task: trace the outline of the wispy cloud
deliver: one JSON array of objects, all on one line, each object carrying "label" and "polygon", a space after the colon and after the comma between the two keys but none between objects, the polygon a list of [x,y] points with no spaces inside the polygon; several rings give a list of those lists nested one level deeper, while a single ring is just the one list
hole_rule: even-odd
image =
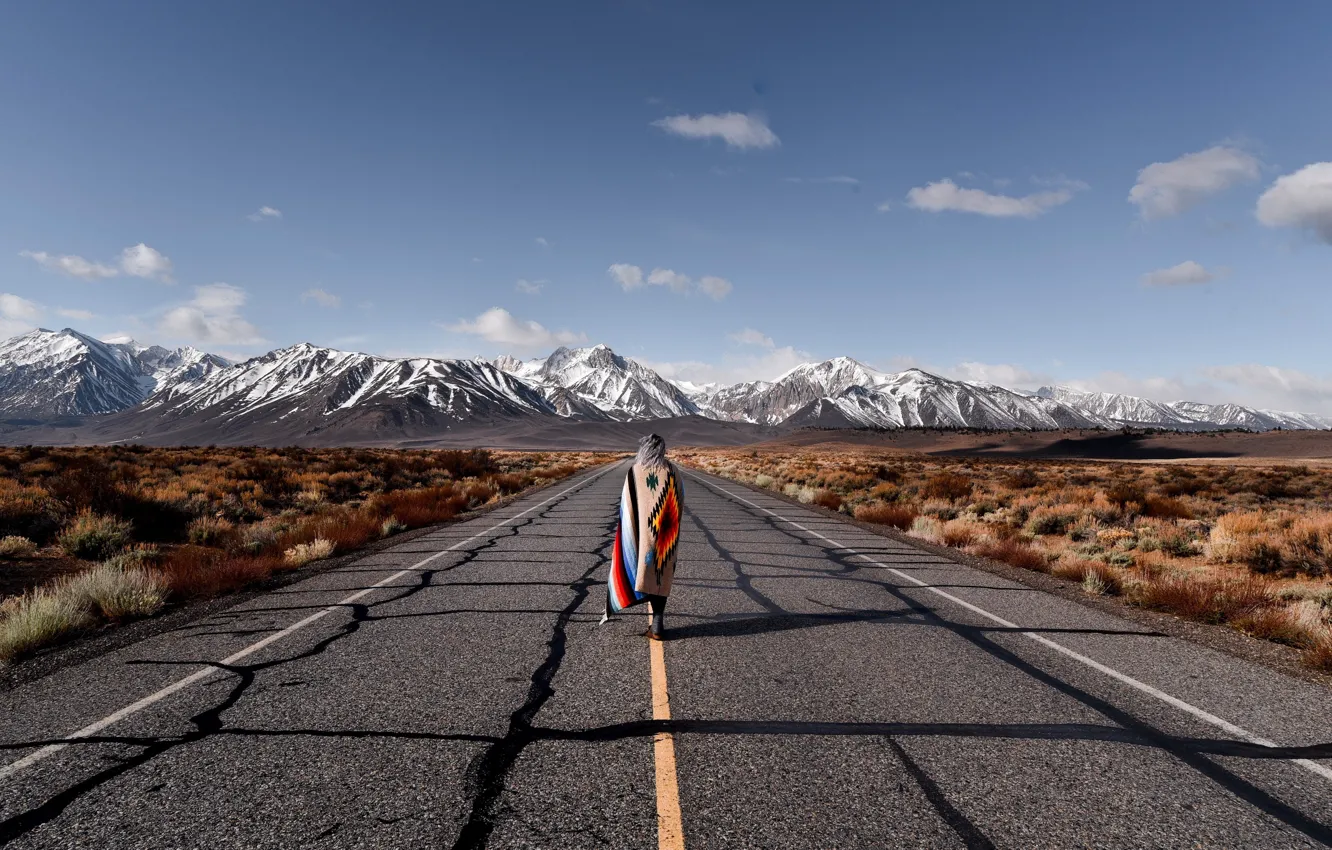
[{"label": "wispy cloud", "polygon": [[650,286],[661,286],[681,294],[696,292],[704,294],[715,300],[722,300],[734,289],[732,283],[725,278],[709,275],[696,280],[685,274],[669,269],[659,267],[646,274],[642,268],[633,264],[617,263],[611,265],[607,270],[610,277],[623,289],[627,292]]},{"label": "wispy cloud", "polygon": [[518,279],[515,285],[516,290],[521,293],[531,295],[535,295],[540,294],[544,286],[547,281],[543,280],[530,281],[525,279]]},{"label": "wispy cloud", "polygon": [[301,295],[301,302],[313,302],[320,306],[327,308],[335,309],[341,306],[342,300],[340,296],[328,292],[320,288],[313,288],[305,290]]},{"label": "wispy cloud", "polygon": [[907,205],[915,209],[934,213],[948,211],[964,212],[993,217],[1011,217],[1034,218],[1071,200],[1075,192],[1086,185],[1075,181],[1064,181],[1060,188],[1019,197],[990,193],[983,190],[958,186],[952,179],[945,179],[912,189],[907,194]]},{"label": "wispy cloud", "polygon": [[751,345],[771,349],[775,347],[775,342],[771,337],[757,330],[750,328],[746,328],[742,330],[728,334],[728,338],[735,342],[746,345]]},{"label": "wispy cloud", "polygon": [[839,176],[819,177],[785,177],[782,181],[797,184],[833,184],[842,185],[859,186],[861,182],[859,179],[850,176],[838,175]]},{"label": "wispy cloud", "polygon": [[88,310],[64,308],[56,308],[53,312],[62,317],[82,321],[87,321],[95,318],[95,314]]},{"label": "wispy cloud", "polygon": [[472,321],[463,320],[444,326],[447,331],[477,336],[489,342],[518,349],[538,349],[587,342],[586,334],[567,331],[551,331],[535,321],[517,319],[505,309],[496,307],[484,312]]},{"label": "wispy cloud", "polygon": [[780,144],[780,139],[768,126],[765,118],[760,114],[727,113],[691,115],[683,114],[657,120],[651,124],[674,135],[689,139],[707,140],[716,138],[724,141],[728,147],[739,150],[772,148]]},{"label": "wispy cloud", "polygon": [[250,221],[259,222],[269,219],[280,219],[284,217],[281,211],[273,207],[265,205],[255,212],[248,215],[247,217]]},{"label": "wispy cloud", "polygon": [[1279,177],[1259,199],[1256,212],[1259,221],[1268,227],[1290,227],[1309,230],[1325,243],[1332,244],[1332,162],[1321,162],[1308,165],[1290,174]]},{"label": "wispy cloud", "polygon": [[1142,283],[1147,286],[1162,287],[1182,286],[1204,284],[1214,280],[1217,276],[1216,272],[1210,271],[1196,261],[1188,260],[1171,267],[1155,270],[1142,276]]},{"label": "wispy cloud", "polygon": [[1261,164],[1257,158],[1237,147],[1216,146],[1184,155],[1170,161],[1153,163],[1142,169],[1127,199],[1139,207],[1141,218],[1156,219],[1177,215],[1203,201],[1206,197],[1220,192],[1238,183],[1258,179]]},{"label": "wispy cloud", "polygon": [[33,260],[45,269],[81,279],[92,280],[111,278],[121,276],[131,276],[171,283],[173,267],[171,260],[156,250],[142,243],[123,249],[118,260],[114,265],[91,261],[76,255],[53,255],[43,251],[21,251],[19,255]]},{"label": "wispy cloud", "polygon": [[541,247],[546,248],[551,247],[553,243],[544,237],[539,236],[534,239],[535,244]]},{"label": "wispy cloud", "polygon": [[7,338],[32,330],[42,318],[43,308],[37,303],[10,293],[0,293],[0,336]]},{"label": "wispy cloud", "polygon": [[158,323],[158,331],[167,336],[203,344],[249,346],[266,342],[256,327],[239,314],[248,297],[244,289],[224,283],[195,287],[195,299],[165,312]]}]

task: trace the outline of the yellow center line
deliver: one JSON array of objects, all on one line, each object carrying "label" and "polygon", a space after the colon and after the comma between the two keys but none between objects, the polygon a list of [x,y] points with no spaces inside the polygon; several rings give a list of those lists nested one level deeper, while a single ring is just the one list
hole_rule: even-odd
[{"label": "yellow center line", "polygon": [[[684,842],[679,801],[673,733],[663,731],[655,734],[654,747],[659,850],[684,850]],[[652,687],[653,720],[667,720],[671,718],[664,657],[664,645],[661,641],[649,640]]]}]

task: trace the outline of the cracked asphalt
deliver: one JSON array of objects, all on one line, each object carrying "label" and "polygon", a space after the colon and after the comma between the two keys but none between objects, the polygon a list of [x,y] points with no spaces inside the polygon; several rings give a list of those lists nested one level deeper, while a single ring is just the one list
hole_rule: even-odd
[{"label": "cracked asphalt", "polygon": [[[0,844],[23,848],[558,847],[656,847],[653,734],[674,731],[685,845],[690,848],[1013,847],[1306,847],[1332,844],[1332,781],[1291,760],[1301,756],[1332,767],[1332,692],[970,568],[720,479],[685,473],[686,518],[665,648],[672,721],[652,721],[648,646],[638,614],[598,626],[622,466],[593,471],[468,522],[453,525],[0,694],[0,769],[203,668],[213,674],[0,780]],[[1258,746],[1030,638],[1039,635],[1283,747]],[[479,533],[478,537],[229,665],[219,660]],[[884,569],[884,565],[1018,625],[1010,629]]]}]

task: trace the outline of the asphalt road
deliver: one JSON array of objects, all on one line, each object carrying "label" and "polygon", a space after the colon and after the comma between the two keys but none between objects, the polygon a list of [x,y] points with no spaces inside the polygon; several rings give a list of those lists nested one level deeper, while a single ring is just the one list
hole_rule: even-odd
[{"label": "asphalt road", "polygon": [[[663,655],[672,721],[653,721],[653,679],[642,615],[598,625],[622,467],[590,473],[468,522],[454,525],[0,694],[0,843],[26,848],[657,847],[656,733],[672,732],[683,845],[690,848],[1012,847],[1309,847],[1332,841],[1332,692],[969,568],[719,479],[686,475],[686,522]],[[80,729],[81,739],[52,747]]]}]

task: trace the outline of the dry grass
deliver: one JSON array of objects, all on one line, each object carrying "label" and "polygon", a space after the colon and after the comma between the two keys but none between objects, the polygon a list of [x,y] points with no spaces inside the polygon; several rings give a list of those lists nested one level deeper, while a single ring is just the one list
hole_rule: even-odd
[{"label": "dry grass", "polygon": [[10,535],[0,539],[0,558],[22,558],[32,556],[37,550],[36,545],[29,539],[20,535]]},{"label": "dry grass", "polygon": [[917,517],[917,512],[908,507],[878,502],[872,502],[856,506],[853,515],[858,519],[868,522],[890,526],[902,530],[908,530]]},{"label": "dry grass", "polygon": [[444,521],[506,495],[569,476],[602,459],[591,453],[547,453],[333,449],[186,448],[166,449],[126,446],[76,449],[0,448],[0,557],[27,557],[53,577],[43,586],[32,585],[29,570],[19,584],[0,569],[0,599],[11,594],[0,608],[0,659],[21,656],[90,625],[150,615],[172,600],[210,597],[265,580],[273,574],[411,528]]},{"label": "dry grass", "polygon": [[300,567],[317,560],[321,560],[333,556],[335,549],[335,544],[330,540],[323,538],[317,538],[307,543],[300,543],[286,550],[284,554],[284,559],[287,564],[296,567]]},{"label": "dry grass", "polygon": [[1309,664],[1332,670],[1332,469],[1295,466],[1169,464],[1015,460],[892,455],[870,449],[718,449],[685,451],[682,460],[710,472],[781,492],[805,502],[821,502],[866,521],[892,526],[923,539],[1080,583],[1089,594],[1122,596],[1126,601],[1206,622],[1224,623],[1252,635],[1301,647]]}]

